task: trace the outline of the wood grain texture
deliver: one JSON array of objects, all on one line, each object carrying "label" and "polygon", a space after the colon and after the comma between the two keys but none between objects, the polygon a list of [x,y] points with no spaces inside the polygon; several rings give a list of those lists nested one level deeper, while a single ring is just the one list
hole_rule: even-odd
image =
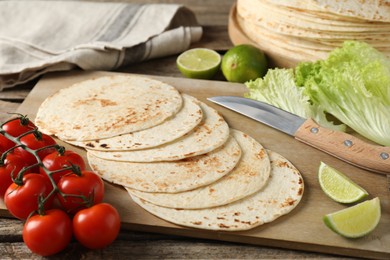
[{"label": "wood grain texture", "polygon": [[349,134],[328,129],[320,126],[311,119],[307,119],[295,133],[295,138],[305,143],[330,154],[340,159],[362,168],[378,173],[385,174],[390,174],[390,147],[386,147],[365,142],[358,138]]}]

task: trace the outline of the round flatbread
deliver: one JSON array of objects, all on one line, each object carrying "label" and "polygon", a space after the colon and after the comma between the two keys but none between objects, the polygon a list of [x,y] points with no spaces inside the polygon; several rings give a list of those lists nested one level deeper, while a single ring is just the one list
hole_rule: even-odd
[{"label": "round flatbread", "polygon": [[199,105],[199,101],[195,98],[186,94],[182,94],[183,100],[183,107],[174,117],[154,127],[135,132],[104,139],[87,141],[67,141],[71,144],[92,150],[111,151],[121,151],[142,149],[154,147],[170,142],[181,137],[192,130],[201,122],[203,115],[202,111]]},{"label": "round flatbread", "polygon": [[60,90],[45,100],[38,110],[35,123],[44,133],[56,135],[63,140],[80,141],[101,139],[146,129],[157,125],[176,114],[182,108],[182,96],[174,87],[160,81],[138,76],[129,76],[115,75],[92,79],[80,82]]},{"label": "round flatbread", "polygon": [[168,162],[141,163],[121,162],[101,159],[96,157],[90,152],[87,153],[89,164],[92,170],[101,176],[104,180],[127,187],[138,190],[149,192],[168,192],[172,193],[184,191],[197,188],[208,184],[214,182],[230,172],[240,160],[241,154],[241,149],[236,140],[231,136],[226,143],[219,148],[206,154],[178,161]]},{"label": "round flatbread", "polygon": [[236,201],[252,194],[260,190],[267,183],[270,173],[270,161],[267,153],[260,143],[259,143],[251,137],[237,130],[231,130],[231,134],[236,140],[240,146],[242,151],[242,155],[240,161],[232,171],[217,181],[202,187],[188,191],[177,193],[152,193],[139,191],[127,188],[129,193],[154,204],[165,207],[185,209],[193,209],[214,207],[227,204]]},{"label": "round flatbread", "polygon": [[175,141],[152,148],[148,149],[129,151],[110,152],[108,151],[95,151],[89,150],[90,153],[96,157],[108,160],[131,162],[145,162],[168,161],[178,160],[207,153],[219,147],[225,143],[229,136],[229,126],[220,114],[214,109],[201,102],[200,106],[203,112],[203,118],[201,123],[190,132]]},{"label": "round flatbread", "polygon": [[204,209],[175,209],[158,206],[141,199],[131,194],[132,199],[139,205],[151,213],[163,219],[176,224],[196,228],[215,230],[232,231],[247,230],[272,221],[283,215],[287,214],[297,206],[302,197],[304,189],[304,185],[302,177],[298,170],[287,160],[279,154],[269,151],[268,153],[271,160],[271,175],[268,183],[263,189],[252,195],[241,200],[222,206]]}]

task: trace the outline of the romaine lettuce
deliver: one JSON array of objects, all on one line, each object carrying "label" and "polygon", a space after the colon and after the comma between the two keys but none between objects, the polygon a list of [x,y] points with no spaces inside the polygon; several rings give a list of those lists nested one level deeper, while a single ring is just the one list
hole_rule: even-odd
[{"label": "romaine lettuce", "polygon": [[299,64],[295,71],[297,84],[301,86],[305,89],[305,93],[313,104],[321,105],[326,111],[331,114],[363,136],[373,141],[386,146],[390,146],[390,60],[377,50],[365,43],[354,41],[346,41],[342,47],[332,51],[327,59],[313,63],[305,63]]},{"label": "romaine lettuce", "polygon": [[329,113],[364,137],[385,146],[390,146],[390,59],[383,54],[364,42],[352,41],[345,41],[343,46],[332,51],[327,59],[314,62],[302,62],[294,69],[270,69],[263,78],[245,83],[249,91],[247,97],[260,100],[306,118],[311,117],[322,126],[339,130],[343,130],[344,125],[332,125],[325,115]]}]

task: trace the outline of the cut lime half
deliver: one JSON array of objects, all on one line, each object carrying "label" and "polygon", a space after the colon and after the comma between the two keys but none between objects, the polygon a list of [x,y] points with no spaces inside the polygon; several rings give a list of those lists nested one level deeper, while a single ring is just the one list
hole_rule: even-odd
[{"label": "cut lime half", "polygon": [[220,54],[213,50],[205,48],[195,48],[186,51],[179,55],[176,61],[178,68],[183,75],[189,78],[204,79],[211,79],[216,73],[220,69],[221,58]]},{"label": "cut lime half", "polygon": [[318,175],[320,185],[322,189],[329,197],[338,202],[343,203],[351,203],[356,202],[368,196],[368,192],[354,182],[342,173],[335,169],[322,162],[321,162]]},{"label": "cut lime half", "polygon": [[381,213],[380,201],[379,198],[374,198],[374,199],[365,201],[353,206],[324,216],[324,222],[330,229],[339,234],[346,237],[352,238],[356,238],[361,237],[373,231],[380,221]]}]

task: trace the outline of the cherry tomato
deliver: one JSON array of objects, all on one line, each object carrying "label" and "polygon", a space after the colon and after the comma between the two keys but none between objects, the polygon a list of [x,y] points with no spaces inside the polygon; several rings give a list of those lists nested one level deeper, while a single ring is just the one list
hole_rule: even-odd
[{"label": "cherry tomato", "polygon": [[0,134],[0,156],[6,151],[14,146],[15,146],[15,143],[14,142],[10,140],[6,137],[4,135]]},{"label": "cherry tomato", "polygon": [[68,196],[65,198],[60,195],[58,195],[59,200],[64,209],[69,213],[74,213],[81,209],[85,208],[85,207],[102,202],[104,194],[104,184],[102,180],[98,175],[91,171],[82,171],[80,176],[73,173],[69,173],[63,176],[59,181],[57,185],[59,191],[65,194],[81,195],[91,200],[89,205],[80,197]]},{"label": "cherry tomato", "polygon": [[17,137],[24,133],[25,133],[32,130],[36,128],[36,127],[26,116],[22,116],[17,118],[16,118],[4,124],[2,127],[6,132],[12,136]]},{"label": "cherry tomato", "polygon": [[66,248],[72,237],[72,222],[69,216],[64,211],[57,209],[46,210],[44,215],[36,214],[27,219],[23,229],[23,239],[28,248],[33,252],[42,256],[47,256],[55,254]]},{"label": "cherry tomato", "polygon": [[[27,165],[24,160],[20,157],[12,153],[8,153],[2,165],[0,165],[0,198],[3,198],[5,193],[8,188],[13,182],[11,176],[12,173],[13,178],[16,178],[21,169],[22,169]],[[29,173],[28,169],[25,173]]]},{"label": "cherry tomato", "polygon": [[97,249],[102,248],[112,243],[116,238],[120,230],[120,217],[117,211],[114,207],[109,204],[105,203],[101,203],[93,206],[89,208],[83,209],[77,212],[73,219],[73,230],[75,238],[83,245],[88,248],[93,249]]},{"label": "cherry tomato", "polygon": [[[38,210],[38,201],[40,197],[45,197],[49,194],[52,189],[51,183],[43,176],[39,174],[34,173],[30,173],[23,176],[23,182],[20,186],[16,183],[12,183],[8,188],[4,196],[4,201],[7,208],[11,214],[17,218],[22,219],[26,219],[34,211]],[[45,210],[51,207],[54,195],[45,203]]]},{"label": "cherry tomato", "polygon": [[[75,152],[69,150],[63,151],[65,152],[60,151],[56,151],[47,155],[42,161],[43,165],[52,172],[67,167],[71,166],[72,164],[79,166],[81,171],[86,170],[86,165],[83,159],[80,155]],[[61,171],[53,174],[51,176],[54,180],[57,183],[62,176],[68,173],[72,172],[72,170]],[[40,167],[40,173],[47,177],[46,173],[42,167]]]},{"label": "cherry tomato", "polygon": [[[56,141],[50,136],[39,132],[36,132],[39,134],[33,133],[32,133],[22,137],[20,140],[20,142],[30,148],[30,149],[35,150],[51,145],[55,145]],[[22,148],[23,147],[17,147],[14,152],[20,156],[30,165],[37,163],[37,160],[34,155]],[[37,153],[40,159],[42,159],[47,155],[57,150],[53,147],[51,148],[41,150]]]}]

